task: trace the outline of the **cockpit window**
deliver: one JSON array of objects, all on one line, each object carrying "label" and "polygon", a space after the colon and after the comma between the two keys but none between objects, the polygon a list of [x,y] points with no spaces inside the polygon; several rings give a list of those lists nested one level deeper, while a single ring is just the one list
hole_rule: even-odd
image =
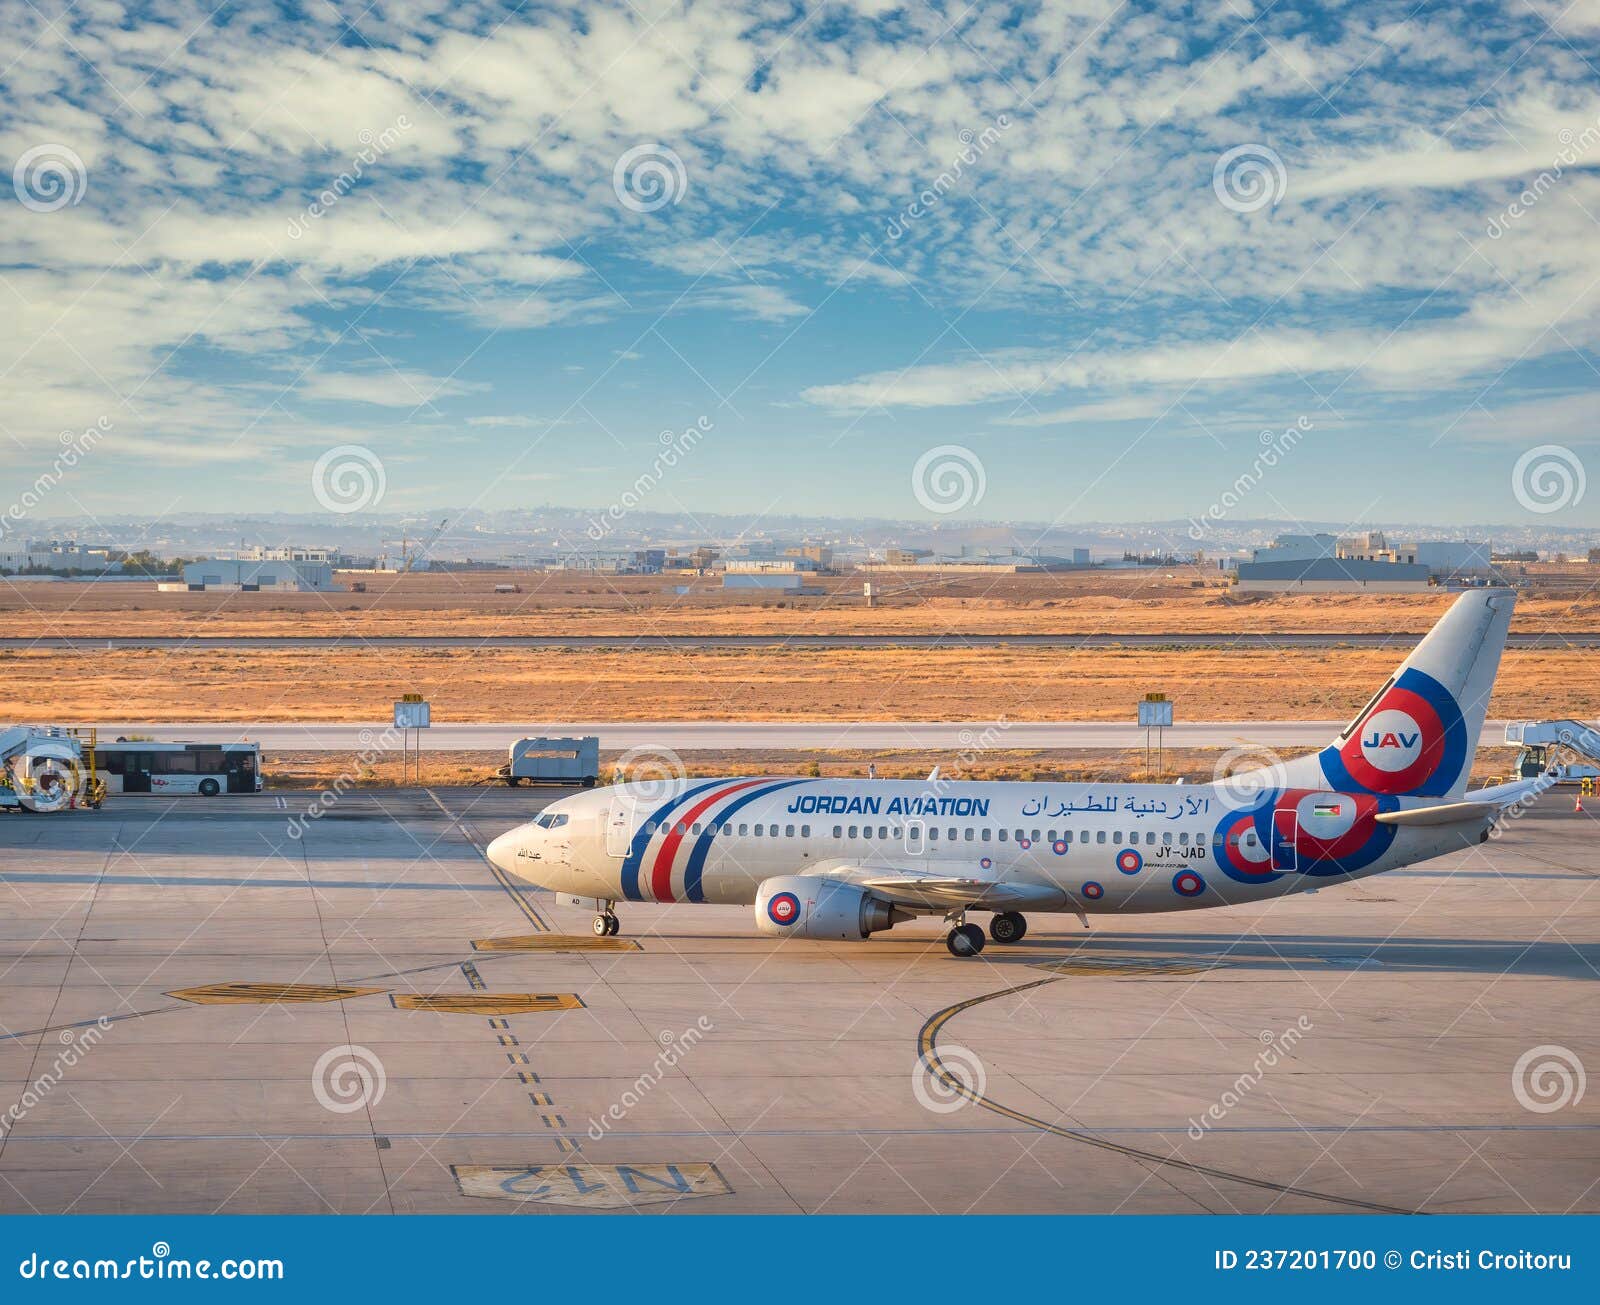
[{"label": "cockpit window", "polygon": [[563,826],[568,823],[569,817],[565,812],[560,814],[546,813],[536,818],[534,822],[538,827],[549,829]]}]

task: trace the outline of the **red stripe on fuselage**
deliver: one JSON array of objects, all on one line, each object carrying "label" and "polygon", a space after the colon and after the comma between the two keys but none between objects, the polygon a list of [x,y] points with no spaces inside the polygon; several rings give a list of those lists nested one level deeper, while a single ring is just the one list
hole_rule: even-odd
[{"label": "red stripe on fuselage", "polygon": [[759,779],[738,783],[715,791],[671,823],[670,831],[661,844],[654,863],[651,880],[652,894],[656,901],[670,902],[675,900],[672,895],[672,869],[675,856],[684,836],[678,832],[680,827],[686,830],[710,807],[729,796],[764,782]]}]

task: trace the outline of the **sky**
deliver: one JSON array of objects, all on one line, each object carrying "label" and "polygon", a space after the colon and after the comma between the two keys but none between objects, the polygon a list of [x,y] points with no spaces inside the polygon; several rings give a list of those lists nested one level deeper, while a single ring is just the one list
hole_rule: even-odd
[{"label": "sky", "polygon": [[0,0],[10,50],[0,80],[0,154],[13,168],[0,213],[0,522],[24,534],[29,516],[574,505],[662,511],[855,514],[934,521],[1289,520],[1600,523],[1595,402],[1600,356],[1600,0],[1512,0],[1499,4],[914,4],[441,3],[305,4]]}]

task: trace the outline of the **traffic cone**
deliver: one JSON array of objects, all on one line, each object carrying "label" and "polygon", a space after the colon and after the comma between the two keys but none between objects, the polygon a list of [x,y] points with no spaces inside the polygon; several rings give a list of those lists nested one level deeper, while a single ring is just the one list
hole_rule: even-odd
[{"label": "traffic cone", "polygon": [[1575,805],[1574,809],[1575,813],[1584,813],[1584,808],[1582,802],[1582,795],[1581,792],[1575,797]]}]

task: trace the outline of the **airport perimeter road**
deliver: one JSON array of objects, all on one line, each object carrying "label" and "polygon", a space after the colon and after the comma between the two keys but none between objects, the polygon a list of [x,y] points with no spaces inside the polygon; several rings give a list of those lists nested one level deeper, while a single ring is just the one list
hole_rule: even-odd
[{"label": "airport perimeter road", "polygon": [[[1144,747],[1145,730],[1122,722],[710,722],[688,721],[620,722],[554,722],[437,724],[423,733],[427,751],[504,751],[515,739],[541,735],[598,735],[605,749],[660,748],[678,751],[890,749],[941,752],[987,749],[1118,750]],[[354,751],[380,746],[387,723],[92,723],[103,740],[127,737],[204,742],[254,741],[269,751]],[[1259,721],[1185,723],[1163,731],[1166,748],[1226,748],[1240,746],[1313,749],[1329,741],[1345,724],[1341,721]],[[1483,740],[1492,744],[1503,738],[1505,721],[1487,723]]]},{"label": "airport perimeter road", "polygon": [[[57,636],[0,638],[0,650],[60,650],[84,652],[167,648],[240,650],[434,648],[511,649],[597,649],[680,650],[784,647],[806,649],[1039,647],[1069,649],[1110,647],[1176,649],[1221,648],[1270,651],[1291,648],[1409,648],[1425,635],[1426,630],[1382,633],[1126,633],[1104,632],[1081,634],[816,634],[716,635],[670,634],[552,636],[491,635],[479,636],[177,636]],[[1600,647],[1600,632],[1511,633],[1506,646],[1521,649],[1564,649]]]}]

